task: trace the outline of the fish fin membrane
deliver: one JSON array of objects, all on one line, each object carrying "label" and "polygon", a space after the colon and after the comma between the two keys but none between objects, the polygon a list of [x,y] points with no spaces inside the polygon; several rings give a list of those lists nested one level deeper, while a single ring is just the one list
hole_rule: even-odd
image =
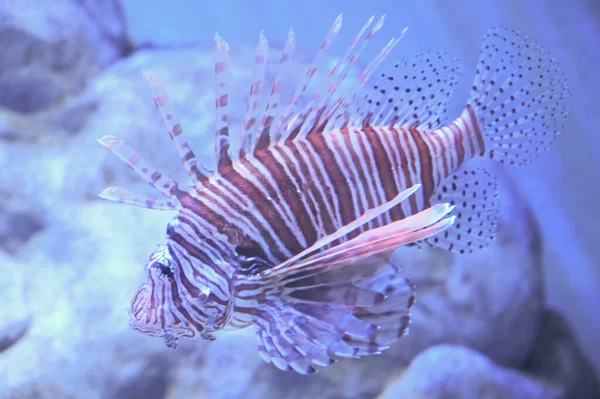
[{"label": "fish fin membrane", "polygon": [[229,48],[229,44],[216,33],[215,38],[215,138],[215,158],[218,172],[221,172],[232,164],[230,149],[229,120],[228,115],[229,100],[228,93],[228,76],[229,62],[228,58]]},{"label": "fish fin membrane", "polygon": [[[336,362],[337,358],[354,358],[379,354],[407,332],[410,321],[410,309],[414,301],[414,286],[403,276],[397,266],[389,261],[389,257],[372,257],[368,261],[358,262],[342,270],[326,271],[294,281],[276,301],[277,305],[266,306],[256,321],[258,346],[262,358],[282,370],[294,370],[302,374],[311,374]],[[302,299],[293,294],[303,290]],[[311,294],[315,295],[309,300],[302,300]]]},{"label": "fish fin membrane", "polygon": [[181,161],[188,175],[196,186],[201,186],[203,181],[207,179],[211,173],[199,163],[194,152],[186,140],[182,125],[176,113],[176,109],[163,81],[163,78],[156,72],[144,70],[142,72],[148,85],[152,92],[154,102],[160,114],[166,129],[175,146]]},{"label": "fish fin membrane", "polygon": [[433,193],[431,202],[434,206],[439,203],[449,203],[454,206],[453,214],[456,218],[455,223],[443,232],[425,240],[428,245],[458,253],[471,253],[475,250],[487,247],[496,237],[498,223],[499,199],[498,179],[483,168],[470,168],[462,166],[457,172],[446,179]]},{"label": "fish fin membrane", "polygon": [[564,128],[563,124],[569,112],[570,94],[566,79],[557,61],[536,42],[512,30],[501,27],[491,29],[484,38],[475,78],[468,103],[475,111],[486,143],[487,155],[491,158],[507,164],[525,165],[534,161],[538,153],[547,149]]},{"label": "fish fin membrane", "polygon": [[[177,202],[175,206],[179,206],[178,201],[176,194],[179,190],[179,183],[158,171],[145,161],[141,154],[122,141],[113,136],[107,135],[97,140],[99,143],[114,154],[126,164],[147,183],[159,191],[164,196]],[[116,194],[114,190],[109,190],[108,192],[104,191],[103,193],[107,198],[113,200],[112,196]],[[123,194],[122,189],[118,189],[122,192],[118,194]]]},{"label": "fish fin membrane", "polygon": [[320,269],[342,268],[349,264],[371,256],[387,252],[404,245],[416,242],[442,232],[454,223],[454,217],[445,217],[451,212],[453,207],[448,204],[438,204],[415,214],[380,227],[364,231],[357,236],[347,241],[342,241],[347,235],[382,213],[396,206],[415,192],[421,185],[416,185],[396,195],[394,199],[370,210],[350,223],[342,227],[335,232],[319,240],[310,247],[279,265],[264,271],[251,278],[265,283],[270,280],[274,284],[280,279],[299,271],[305,273],[315,273]]},{"label": "fish fin membrane", "polygon": [[99,195],[101,198],[121,203],[124,203],[149,209],[160,210],[177,210],[181,207],[179,201],[175,200],[163,199],[139,193],[134,192],[130,190],[118,187],[108,187],[102,191]]},{"label": "fish fin membrane", "polygon": [[[366,83],[381,63],[406,33],[406,29],[402,30],[397,36],[392,38],[367,65],[360,73],[355,73],[355,66],[361,54],[376,32],[380,30],[384,22],[384,17],[377,19],[371,17],[355,36],[351,42],[345,54],[332,64],[333,68],[328,68],[323,62],[324,53],[331,45],[341,27],[342,20],[340,15],[334,23],[322,44],[312,65],[308,68],[303,82],[299,85],[290,102],[282,111],[273,131],[273,137],[277,137],[281,141],[286,141],[304,137],[347,125],[350,119],[350,113],[358,92]],[[319,71],[325,71],[324,78],[320,83],[314,90],[310,85],[317,84],[315,77]]]},{"label": "fish fin membrane", "polygon": [[357,119],[351,124],[358,126],[366,124],[374,126],[387,125],[394,125],[408,127],[415,125],[431,130],[437,128],[446,122],[447,106],[462,73],[463,66],[461,60],[448,53],[436,52],[419,54],[409,61],[402,61],[398,63],[388,72],[384,73],[369,87],[362,103],[356,111]]}]

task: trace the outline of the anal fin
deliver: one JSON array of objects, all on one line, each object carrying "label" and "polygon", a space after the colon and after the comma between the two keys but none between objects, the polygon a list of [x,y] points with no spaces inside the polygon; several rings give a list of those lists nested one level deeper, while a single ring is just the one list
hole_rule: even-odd
[{"label": "anal fin", "polygon": [[453,214],[456,218],[455,223],[443,232],[424,241],[432,246],[458,253],[471,253],[475,250],[488,246],[496,237],[499,202],[498,179],[483,168],[474,168],[462,167],[454,174],[449,177],[434,191],[431,201],[432,206],[441,203],[449,203],[455,206]]}]

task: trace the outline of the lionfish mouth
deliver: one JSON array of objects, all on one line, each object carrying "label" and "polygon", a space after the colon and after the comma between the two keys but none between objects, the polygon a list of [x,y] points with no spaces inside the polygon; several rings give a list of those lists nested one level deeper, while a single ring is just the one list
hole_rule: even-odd
[{"label": "lionfish mouth", "polygon": [[130,320],[129,323],[133,329],[147,335],[157,337],[163,337],[167,346],[171,348],[176,348],[178,343],[178,338],[194,338],[196,335],[192,329],[185,325],[171,321],[173,317],[169,317],[166,310],[156,306],[153,302],[152,293],[152,289],[150,284],[143,284],[139,289],[132,301],[129,311]]}]

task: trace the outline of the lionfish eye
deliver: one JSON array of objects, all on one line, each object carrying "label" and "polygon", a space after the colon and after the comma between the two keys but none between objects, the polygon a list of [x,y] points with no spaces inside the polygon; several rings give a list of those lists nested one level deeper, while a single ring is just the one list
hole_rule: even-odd
[{"label": "lionfish eye", "polygon": [[155,263],[155,267],[157,268],[160,277],[163,277],[169,280],[170,280],[174,277],[172,266],[171,268],[170,264],[165,261],[162,260]]}]

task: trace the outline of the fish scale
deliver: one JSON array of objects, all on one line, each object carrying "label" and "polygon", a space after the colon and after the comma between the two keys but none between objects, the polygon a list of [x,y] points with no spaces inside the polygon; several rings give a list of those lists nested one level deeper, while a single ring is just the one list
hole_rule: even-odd
[{"label": "fish scale", "polygon": [[426,53],[400,63],[372,80],[377,68],[406,33],[406,29],[390,40],[354,79],[348,74],[375,33],[382,28],[384,18],[370,18],[317,89],[314,77],[343,22],[338,16],[289,102],[280,97],[296,40],[292,30],[288,35],[277,76],[266,101],[261,96],[268,49],[266,38],[261,33],[244,121],[240,134],[240,152],[230,155],[228,115],[240,116],[241,106],[229,103],[227,79],[227,43],[216,35],[215,85],[216,109],[215,148],[217,171],[208,173],[197,161],[158,76],[146,73],[156,104],[193,185],[187,188],[151,167],[140,154],[111,135],[99,140],[167,199],[138,195],[114,186],[102,192],[103,198],[153,209],[172,210],[178,213],[167,228],[167,242],[153,253],[145,267],[147,279],[135,295],[129,310],[131,327],[143,333],[163,338],[168,347],[175,348],[180,338],[214,339],[213,332],[255,326],[260,356],[278,368],[309,375],[343,357],[354,358],[381,353],[407,332],[416,289],[389,257],[398,246],[426,244],[461,254],[482,250],[493,242],[497,230],[498,186],[495,177],[485,169],[470,167],[472,159],[485,157],[509,164],[527,165],[553,142],[569,112],[569,91],[559,65],[539,44],[506,28],[494,28],[485,36],[470,97],[463,111],[454,118],[447,117],[447,105],[461,76],[462,62],[446,53]]}]

